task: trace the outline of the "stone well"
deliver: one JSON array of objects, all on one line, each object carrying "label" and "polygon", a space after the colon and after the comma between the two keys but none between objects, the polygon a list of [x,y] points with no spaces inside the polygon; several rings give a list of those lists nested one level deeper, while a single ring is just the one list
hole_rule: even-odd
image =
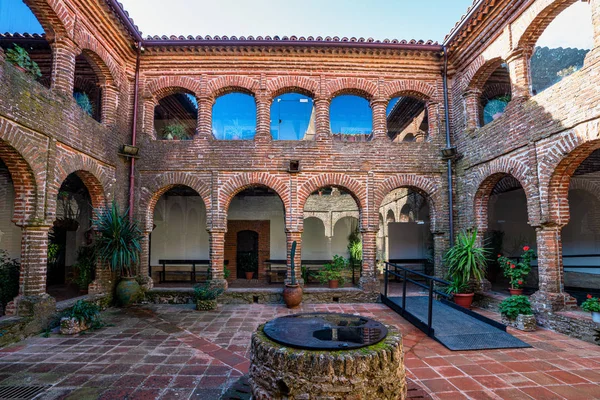
[{"label": "stone well", "polygon": [[[313,313],[295,315],[278,318],[259,327],[252,337],[249,379],[254,399],[326,399],[330,400],[345,399],[363,400],[378,399],[405,399],[407,392],[401,334],[397,331],[366,318],[347,314]],[[293,318],[310,319],[309,323],[301,320],[299,324],[282,325],[278,323]],[[287,335],[294,344],[283,344]],[[320,349],[307,349],[312,346]]]}]

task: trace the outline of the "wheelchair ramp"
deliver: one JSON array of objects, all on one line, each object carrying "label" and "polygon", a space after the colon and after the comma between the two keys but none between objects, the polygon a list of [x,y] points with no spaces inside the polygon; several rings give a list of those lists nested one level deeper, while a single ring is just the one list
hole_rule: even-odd
[{"label": "wheelchair ramp", "polygon": [[[433,300],[432,307],[432,337],[451,350],[471,350],[517,348],[526,348],[531,346],[506,332],[506,328],[504,325],[444,300]],[[428,312],[428,296],[406,296],[406,308],[402,310],[402,297],[386,297],[382,295],[383,302],[416,326],[427,332]]]}]

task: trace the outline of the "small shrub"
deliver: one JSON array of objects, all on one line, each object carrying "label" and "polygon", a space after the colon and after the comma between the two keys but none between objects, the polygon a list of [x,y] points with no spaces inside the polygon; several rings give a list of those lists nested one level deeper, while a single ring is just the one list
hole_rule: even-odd
[{"label": "small shrub", "polygon": [[75,92],[73,95],[74,99],[75,99],[77,104],[84,112],[90,116],[93,116],[94,110],[93,104],[91,102],[88,95],[86,93],[80,92]]},{"label": "small shrub", "polygon": [[194,301],[215,300],[225,291],[221,288],[211,287],[210,282],[205,283],[200,285],[195,286],[193,295]]},{"label": "small shrub", "polygon": [[322,269],[318,271],[316,275],[317,279],[323,284],[327,283],[330,281],[338,281],[339,285],[343,285],[345,281],[342,275],[343,271],[348,268],[349,264],[348,260],[343,257],[338,255],[334,255],[332,262],[324,265]]},{"label": "small shrub", "polygon": [[41,77],[42,75],[38,65],[35,61],[31,60],[29,53],[23,48],[15,44],[14,44],[12,49],[8,49],[6,52],[6,60],[11,63],[24,69],[31,75],[36,79]]},{"label": "small shrub", "polygon": [[0,304],[2,309],[4,309],[8,303],[14,299],[18,295],[19,285],[20,263],[14,259],[10,259],[7,252],[3,250],[0,250]]},{"label": "small shrub", "polygon": [[455,279],[451,281],[451,282],[445,289],[444,291],[449,294],[465,294],[472,293],[471,287],[468,283],[463,281],[459,279]]},{"label": "small shrub", "polygon": [[72,266],[77,271],[77,275],[74,281],[81,290],[86,290],[92,281],[97,259],[97,254],[94,246],[83,246],[78,249],[77,263]]},{"label": "small shrub", "polygon": [[181,124],[177,123],[173,123],[168,125],[164,127],[162,132],[165,139],[185,140],[189,138],[185,127]]},{"label": "small shrub", "polygon": [[71,309],[65,316],[68,318],[72,318],[76,320],[80,323],[85,323],[88,327],[96,329],[104,325],[103,324],[100,318],[100,307],[93,303],[83,300],[78,300]]},{"label": "small shrub", "polygon": [[592,312],[600,312],[600,299],[594,297],[588,293],[587,297],[586,301],[585,301],[581,304],[581,308],[585,311]]},{"label": "small shrub", "polygon": [[529,248],[529,246],[524,246],[523,249],[524,252],[521,256],[521,261],[517,263],[510,259],[499,254],[498,255],[498,262],[503,271],[505,277],[509,278],[511,289],[517,289],[522,288],[523,284],[531,269],[530,265],[531,261],[535,255],[534,251]]},{"label": "small shrub", "polygon": [[506,299],[500,303],[499,308],[500,313],[508,319],[513,320],[517,318],[519,314],[527,315],[531,315],[533,314],[529,300],[527,296],[523,295],[519,295],[515,296],[511,296]]}]

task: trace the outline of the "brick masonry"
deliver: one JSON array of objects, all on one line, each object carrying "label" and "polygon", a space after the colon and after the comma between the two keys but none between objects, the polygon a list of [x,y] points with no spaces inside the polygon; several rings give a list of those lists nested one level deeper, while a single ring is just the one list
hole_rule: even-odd
[{"label": "brick masonry", "polygon": [[[328,46],[325,42],[307,46],[290,44],[254,45],[150,46],[141,55],[137,134],[141,157],[135,165],[135,213],[147,233],[152,230],[154,206],[162,194],[175,185],[185,185],[199,192],[206,206],[213,277],[222,278],[228,232],[227,211],[230,200],[239,192],[254,185],[269,187],[279,195],[284,205],[288,246],[302,235],[304,203],[312,191],[324,186],[339,186],[357,199],[364,242],[364,278],[371,279],[375,266],[378,210],[386,194],[398,187],[410,187],[429,199],[437,272],[442,275],[441,256],[449,241],[446,165],[439,152],[446,146],[441,54],[425,45],[421,51],[411,49]],[[598,129],[599,86],[588,84],[598,79],[598,60],[596,48],[588,54],[583,68],[544,92],[532,97],[526,89],[529,81],[528,57],[543,28],[575,0],[503,0],[485,2],[448,44],[451,137],[461,157],[455,164],[455,206],[456,228],[486,228],[488,199],[495,183],[503,176],[514,176],[527,193],[529,223],[537,229],[541,261],[539,298],[542,308],[554,310],[574,305],[563,291],[560,229],[568,220],[568,185],[575,168],[594,150],[600,148]],[[114,200],[127,204],[129,163],[118,155],[121,145],[131,141],[135,63],[133,41],[105,2],[78,0],[26,0],[44,28],[52,53],[50,90],[4,62],[0,51],[0,157],[8,165],[15,188],[15,223],[23,228],[24,294],[44,293],[46,241],[41,233],[54,222],[57,189],[70,173],[78,173],[91,193],[95,207]],[[315,98],[317,135],[313,141],[273,141],[269,133],[270,103],[275,96],[296,91]],[[254,141],[217,141],[211,135],[212,106],[218,96],[237,91],[252,94],[257,104],[257,132]],[[159,98],[181,91],[195,95],[199,105],[197,134],[189,141],[162,141],[154,136],[153,109]],[[366,142],[340,142],[333,139],[329,127],[329,103],[340,94],[356,94],[370,101],[373,115],[373,138]],[[427,102],[430,134],[424,142],[391,142],[385,133],[385,106],[392,97],[409,95]],[[494,89],[485,83],[503,61],[509,65],[513,98],[502,117],[480,128],[480,93]],[[83,113],[70,96],[77,81],[75,59],[82,53],[91,65],[102,91],[100,123]],[[596,34],[596,43],[600,43],[600,0],[590,0]],[[289,160],[300,160],[299,173],[288,173]],[[147,264],[147,244],[141,262]]]}]

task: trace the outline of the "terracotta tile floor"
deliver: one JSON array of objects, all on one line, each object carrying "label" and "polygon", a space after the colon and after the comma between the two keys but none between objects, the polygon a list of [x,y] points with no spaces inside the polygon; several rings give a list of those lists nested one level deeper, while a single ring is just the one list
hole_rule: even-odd
[{"label": "terracotta tile floor", "polygon": [[[103,313],[103,319],[110,325],[100,330],[69,338],[57,335],[46,338],[37,336],[0,350],[0,385],[51,385],[50,389],[42,395],[42,399],[154,399],[218,399],[223,392],[248,371],[249,338],[259,324],[289,311],[281,305],[222,305],[217,312],[196,312],[189,306],[146,306],[122,310],[111,309]],[[545,330],[528,333],[510,331],[534,347],[529,349],[452,352],[427,337],[392,311],[379,304],[351,304],[305,305],[300,311],[328,311],[358,313],[398,327],[403,332],[408,376],[437,399],[600,399],[600,347]]]}]

